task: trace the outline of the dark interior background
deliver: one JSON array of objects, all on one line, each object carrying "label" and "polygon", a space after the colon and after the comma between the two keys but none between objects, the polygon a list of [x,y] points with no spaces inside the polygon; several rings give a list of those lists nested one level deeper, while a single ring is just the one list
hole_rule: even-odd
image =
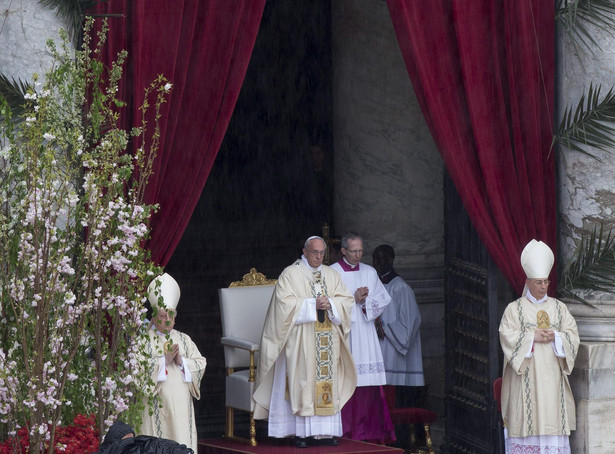
[{"label": "dark interior background", "polygon": [[[267,1],[247,74],[226,135],[195,211],[180,243],[166,269],[179,283],[182,292],[175,328],[190,335],[208,361],[207,371],[201,386],[201,401],[195,401],[199,438],[219,437],[224,432],[224,357],[220,344],[221,328],[217,290],[242,277],[252,266],[270,278],[277,278],[282,269],[299,256],[305,237],[321,233],[321,224],[332,221],[332,101],[331,0],[316,0],[307,2]],[[311,149],[318,144],[324,153],[323,170],[315,172]],[[236,416],[239,424],[246,420]]]}]

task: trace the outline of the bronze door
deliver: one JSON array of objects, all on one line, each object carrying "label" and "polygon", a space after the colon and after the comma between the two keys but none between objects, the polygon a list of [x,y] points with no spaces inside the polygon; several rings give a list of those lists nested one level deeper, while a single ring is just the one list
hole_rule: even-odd
[{"label": "bronze door", "polygon": [[446,417],[444,450],[449,453],[479,453],[490,454],[502,452],[502,437],[496,403],[493,398],[493,382],[501,373],[501,351],[498,338],[498,327],[503,309],[511,297],[511,290],[491,260],[471,223],[448,174],[445,178],[445,311]]}]

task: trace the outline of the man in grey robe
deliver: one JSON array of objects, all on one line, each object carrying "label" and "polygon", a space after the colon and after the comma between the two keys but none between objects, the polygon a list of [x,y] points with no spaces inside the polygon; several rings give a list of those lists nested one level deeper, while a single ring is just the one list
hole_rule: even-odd
[{"label": "man in grey robe", "polygon": [[[372,263],[391,298],[391,302],[379,318],[376,323],[385,366],[387,385],[392,385],[400,387],[422,387],[424,383],[420,331],[421,315],[412,288],[398,275],[393,266],[395,255],[394,249],[389,245],[380,245],[372,253]],[[419,388],[400,388],[399,397],[403,406],[416,406],[419,395]]]}]

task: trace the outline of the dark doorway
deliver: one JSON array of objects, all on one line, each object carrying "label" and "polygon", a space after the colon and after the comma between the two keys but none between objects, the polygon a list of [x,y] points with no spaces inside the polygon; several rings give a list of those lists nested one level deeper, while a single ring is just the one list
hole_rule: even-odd
[{"label": "dark doorway", "polygon": [[[306,2],[267,1],[249,67],[226,135],[193,216],[166,270],[177,279],[182,292],[176,327],[190,335],[209,362],[201,387],[201,400],[195,402],[199,438],[220,437],[224,431],[224,367],[223,350],[220,344],[221,328],[217,290],[242,277],[252,267],[272,278],[277,278],[282,269],[300,256],[304,239],[315,232],[313,197],[309,189],[315,177],[311,146],[318,145],[323,149],[322,163],[330,172],[332,164],[332,124],[331,0],[317,0]],[[330,217],[331,206],[323,206],[322,219]]]},{"label": "dark doorway", "polygon": [[500,318],[507,303],[513,299],[512,290],[488,255],[473,226],[450,178],[446,174],[444,179],[445,199],[445,299],[446,419],[444,451],[448,453],[464,453],[491,454],[500,452],[500,431],[496,403],[493,398],[493,382],[502,372],[502,354],[499,346],[498,329]]}]

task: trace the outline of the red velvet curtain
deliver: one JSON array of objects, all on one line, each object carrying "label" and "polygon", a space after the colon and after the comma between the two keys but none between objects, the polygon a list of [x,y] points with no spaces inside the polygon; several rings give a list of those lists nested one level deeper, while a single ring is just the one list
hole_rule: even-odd
[{"label": "red velvet curtain", "polygon": [[546,242],[556,252],[556,221],[554,157],[550,149],[553,132],[554,80],[554,1],[537,0],[388,0],[388,6],[403,56],[419,103],[445,164],[473,224],[492,259],[517,291],[521,291],[525,278],[519,259],[523,247],[533,238]]},{"label": "red velvet curtain", "polygon": [[160,146],[145,196],[147,203],[158,203],[161,207],[151,221],[152,232],[149,245],[153,261],[163,266],[168,262],[186,227],[200,196],[224,136],[245,76],[266,0],[111,0],[97,5],[95,13],[114,15],[109,18],[109,39],[104,59],[108,64],[122,48],[128,50],[128,60],[120,97],[127,101],[123,126],[128,128],[140,124],[140,109],[145,89],[159,74],[163,74],[173,85],[170,97],[162,109]]}]

